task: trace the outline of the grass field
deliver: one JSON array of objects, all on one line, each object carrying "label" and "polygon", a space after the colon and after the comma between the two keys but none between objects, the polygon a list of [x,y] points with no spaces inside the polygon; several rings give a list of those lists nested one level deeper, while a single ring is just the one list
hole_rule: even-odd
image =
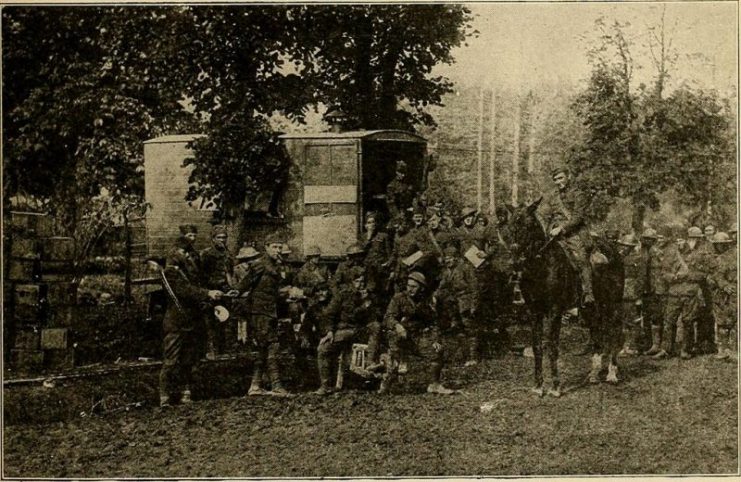
[{"label": "grass field", "polygon": [[[561,363],[566,394],[561,399],[539,398],[530,393],[532,360],[511,355],[488,361],[472,368],[450,367],[443,373],[448,384],[463,389],[463,393],[446,397],[423,394],[413,386],[402,393],[385,396],[355,390],[322,398],[306,393],[290,399],[236,398],[211,399],[165,411],[152,407],[39,425],[21,424],[6,426],[4,434],[4,475],[11,477],[185,477],[486,475],[561,474],[710,474],[738,472],[738,428],[737,365],[704,357],[686,361],[636,358],[624,359],[619,386],[584,384],[590,358],[569,353],[576,345],[575,329],[566,333]],[[487,414],[479,409],[486,402],[494,407]]]}]

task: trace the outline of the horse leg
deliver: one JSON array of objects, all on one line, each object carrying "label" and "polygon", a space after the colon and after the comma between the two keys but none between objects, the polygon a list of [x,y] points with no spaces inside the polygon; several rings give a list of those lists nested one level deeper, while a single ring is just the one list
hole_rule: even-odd
[{"label": "horse leg", "polygon": [[607,324],[604,328],[606,334],[605,339],[605,344],[609,358],[608,373],[606,379],[607,383],[618,383],[618,354],[623,344],[622,333],[622,327],[619,306],[615,305],[610,305],[605,308],[610,313],[605,321]]},{"label": "horse leg", "polygon": [[547,346],[551,376],[552,387],[548,390],[548,394],[556,397],[560,397],[560,375],[558,367],[561,322],[562,310],[553,310],[546,319],[547,323]]},{"label": "horse leg", "polygon": [[588,378],[588,383],[596,384],[600,382],[599,375],[602,369],[603,355],[603,350],[608,348],[605,343],[603,327],[599,322],[594,309],[590,308],[582,311],[582,315],[590,329],[590,339],[592,355],[591,356],[591,366]]},{"label": "horse leg", "polygon": [[534,361],[534,368],[535,386],[532,390],[536,394],[543,397],[543,342],[544,322],[545,314],[540,312],[534,312],[531,316],[531,327],[532,345]]}]

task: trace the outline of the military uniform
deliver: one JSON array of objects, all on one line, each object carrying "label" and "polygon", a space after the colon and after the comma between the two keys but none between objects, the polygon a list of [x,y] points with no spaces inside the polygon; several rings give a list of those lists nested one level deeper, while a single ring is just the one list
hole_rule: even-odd
[{"label": "military uniform", "polygon": [[163,363],[159,379],[160,398],[163,405],[169,403],[169,396],[178,389],[183,388],[189,398],[193,370],[202,352],[202,346],[200,342],[202,338],[202,306],[208,299],[208,290],[198,285],[199,271],[197,264],[197,256],[193,255],[194,251],[188,249],[189,244],[179,241],[177,246],[170,254],[163,274],[178,302],[169,298],[163,322]]},{"label": "military uniform", "polygon": [[642,271],[642,256],[641,252],[634,249],[623,258],[623,262],[625,277],[622,301],[622,322],[624,329],[625,341],[624,352],[636,354],[644,349],[644,345],[642,326],[643,322],[640,304],[642,299],[642,284],[643,280]]},{"label": "military uniform", "polygon": [[330,332],[334,335],[331,342],[320,343],[317,350],[318,360],[318,366],[322,388],[329,390],[332,362],[341,353],[349,354],[353,343],[358,341],[363,334],[369,337],[369,352],[373,352],[373,358],[378,347],[378,338],[381,327],[380,320],[370,298],[364,298],[353,285],[342,287],[332,299],[322,315],[323,322],[319,333],[323,336]]},{"label": "military uniform", "polygon": [[[234,259],[227,249],[223,249],[217,246],[212,246],[200,252],[201,272],[203,279],[203,284],[206,288],[214,290],[219,290],[225,293],[231,290],[231,276],[234,266]],[[213,304],[207,306],[204,314],[205,324],[207,331],[209,357],[223,352],[225,341],[224,325],[218,322],[213,315]]]},{"label": "military uniform", "polygon": [[376,296],[381,296],[387,291],[387,282],[389,275],[389,263],[393,246],[389,235],[382,231],[378,231],[373,234],[372,238],[364,240],[363,248],[366,253],[364,263],[366,274],[368,290]]},{"label": "military uniform", "polygon": [[333,276],[330,281],[333,296],[340,292],[343,287],[352,283],[352,273],[357,267],[363,268],[363,258],[349,257],[348,258],[339,263]]},{"label": "military uniform", "polygon": [[574,186],[569,184],[565,190],[556,192],[543,206],[541,213],[548,231],[558,227],[562,228],[561,233],[557,239],[557,243],[563,248],[579,273],[582,284],[583,296],[592,291],[592,279],[591,266],[589,260],[589,253],[592,249],[592,242],[587,223],[587,213],[589,202],[587,196]]},{"label": "military uniform", "polygon": [[656,244],[647,249],[642,247],[641,254],[641,276],[643,280],[641,284],[641,293],[642,309],[645,329],[644,333],[651,341],[651,346],[646,354],[651,355],[658,352],[661,341],[665,308],[666,283],[662,272],[663,262],[663,250]]},{"label": "military uniform", "polygon": [[436,294],[439,318],[448,322],[451,328],[456,328],[460,323],[465,330],[467,342],[467,355],[469,362],[478,358],[480,326],[476,317],[479,303],[479,289],[477,277],[474,268],[468,261],[458,258],[452,268],[444,268],[441,277],[441,281]]},{"label": "military uniform", "polygon": [[256,349],[252,381],[253,386],[259,387],[262,381],[263,371],[266,365],[273,390],[282,387],[279,362],[280,346],[278,319],[278,314],[283,302],[283,296],[280,291],[285,285],[280,269],[280,265],[273,259],[268,256],[264,256],[254,264],[251,275],[251,315],[249,330],[254,345]]},{"label": "military uniform", "polygon": [[404,212],[407,208],[411,206],[414,199],[414,189],[406,182],[395,177],[387,186],[386,197],[388,208],[392,218],[398,216]]},{"label": "military uniform", "polygon": [[294,277],[293,284],[303,290],[304,294],[307,298],[312,298],[320,287],[325,287],[329,281],[329,275],[327,267],[318,263],[307,261],[298,271]]},{"label": "military uniform", "polygon": [[738,324],[737,313],[737,254],[735,246],[730,246],[726,251],[715,258],[709,281],[710,288],[712,293],[712,312],[718,331],[719,354],[724,355],[723,351],[737,355],[736,336]]},{"label": "military uniform", "polygon": [[[408,292],[404,291],[395,294],[388,306],[384,319],[384,323],[389,344],[389,353],[391,361],[387,366],[385,384],[393,382],[398,374],[398,368],[400,361],[410,356],[420,356],[425,364],[429,365],[429,376],[431,385],[440,383],[444,357],[443,349],[435,350],[433,345],[440,342],[439,331],[432,308],[427,304],[421,296],[417,299],[413,299]],[[406,337],[400,337],[395,327],[399,323],[406,331]]]}]

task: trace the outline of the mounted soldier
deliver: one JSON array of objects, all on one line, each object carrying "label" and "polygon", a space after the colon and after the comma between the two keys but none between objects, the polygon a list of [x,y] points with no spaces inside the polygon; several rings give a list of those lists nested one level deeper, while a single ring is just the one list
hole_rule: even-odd
[{"label": "mounted soldier", "polygon": [[555,240],[563,248],[579,275],[582,291],[582,305],[589,305],[595,303],[592,282],[592,273],[589,258],[593,246],[587,221],[587,211],[589,204],[589,199],[572,181],[569,171],[564,168],[558,168],[551,172],[552,178],[557,188],[557,192],[549,200],[541,212],[550,238]]}]

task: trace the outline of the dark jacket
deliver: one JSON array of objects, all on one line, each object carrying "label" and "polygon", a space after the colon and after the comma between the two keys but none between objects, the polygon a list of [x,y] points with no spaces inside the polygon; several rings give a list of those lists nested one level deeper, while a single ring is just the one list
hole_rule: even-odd
[{"label": "dark jacket", "polygon": [[208,300],[208,290],[198,285],[198,270],[194,257],[181,242],[168,256],[168,262],[163,274],[178,302],[179,307],[168,293],[168,302],[163,322],[163,330],[164,334],[185,331],[192,331],[196,326],[196,322],[202,320],[202,304]]},{"label": "dark jacket", "polygon": [[284,285],[284,281],[280,271],[280,267],[273,259],[268,256],[263,256],[261,259],[254,263],[251,276],[251,307],[252,313],[267,316],[273,318],[278,318],[278,307],[282,300],[282,296],[279,291]]},{"label": "dark jacket", "polygon": [[384,323],[389,331],[394,329],[395,324],[399,323],[405,328],[410,336],[414,336],[424,331],[428,331],[431,335],[438,336],[438,328],[432,308],[426,303],[424,299],[416,300],[411,298],[408,293],[404,291],[395,294],[388,306],[384,319]]}]

